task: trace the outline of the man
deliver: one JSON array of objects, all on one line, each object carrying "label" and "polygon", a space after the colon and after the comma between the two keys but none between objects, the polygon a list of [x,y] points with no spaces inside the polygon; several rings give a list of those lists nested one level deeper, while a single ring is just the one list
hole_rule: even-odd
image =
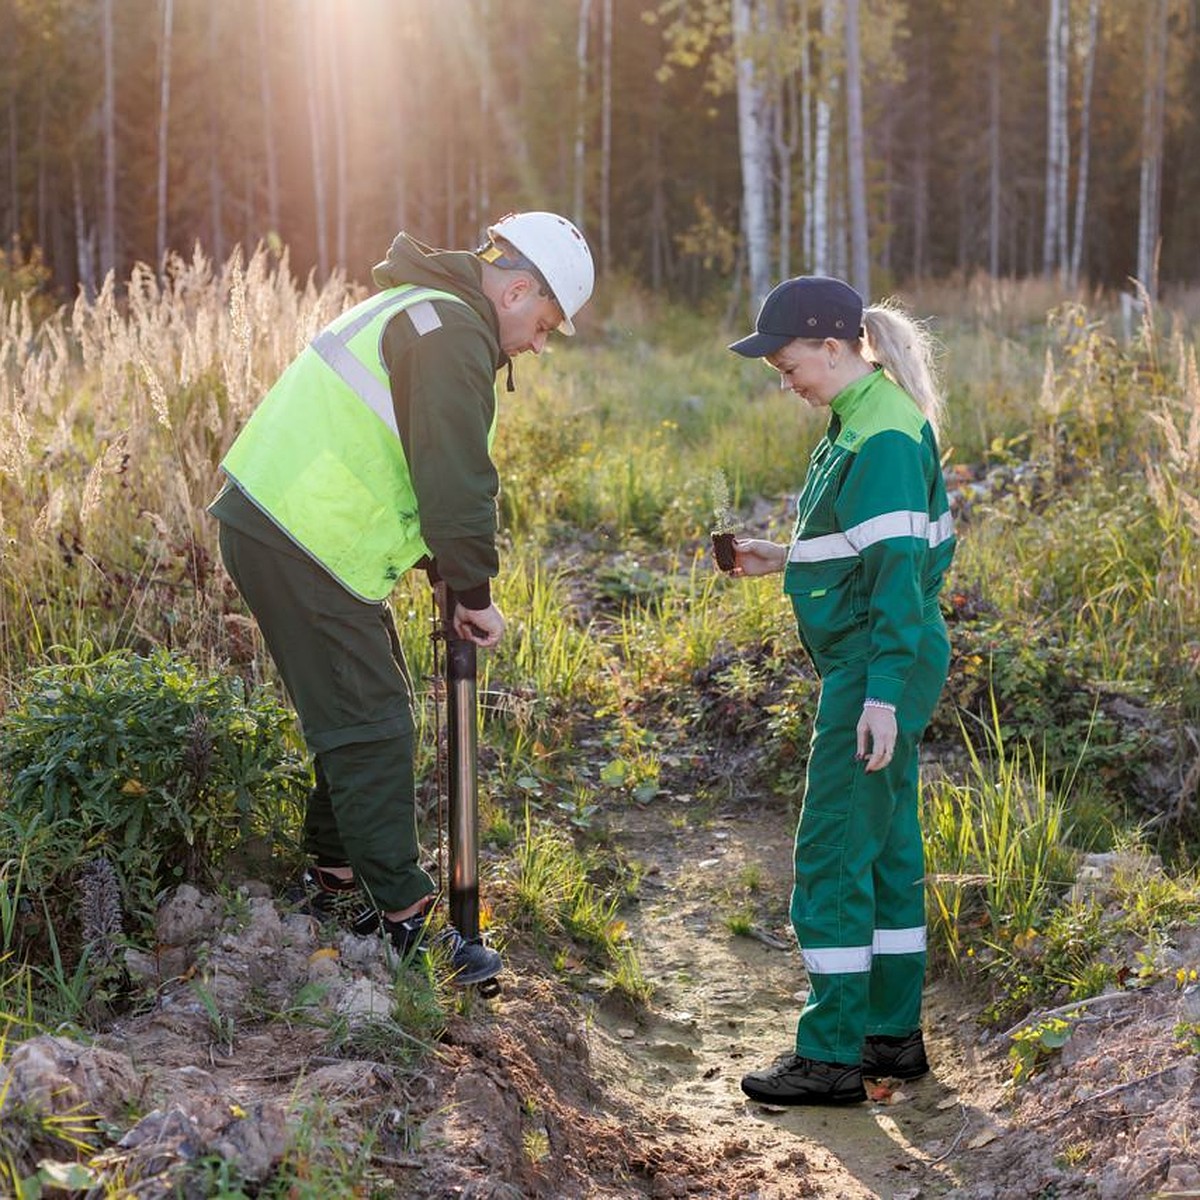
[{"label": "man", "polygon": [[[405,955],[423,943],[436,887],[418,863],[413,765],[414,737],[411,687],[387,600],[396,580],[413,566],[424,566],[445,582],[453,598],[449,609],[455,634],[487,649],[498,644],[506,624],[489,591],[499,565],[496,545],[498,476],[489,452],[496,421],[496,372],[506,367],[512,391],[511,359],[525,351],[540,353],[552,331],[574,334],[572,319],[590,296],[595,273],[588,245],[572,223],[550,212],[508,214],[488,229],[488,242],[476,252],[433,251],[401,233],[372,275],[381,291],[333,321],[290,365],[261,403],[221,464],[229,480],[209,509],[219,519],[222,560],[258,623],[299,716],[316,774],[304,825],[305,848],[316,861],[306,876],[318,908],[361,888],[396,949]],[[497,952],[449,927],[443,935],[457,983],[466,985],[494,977],[502,967]]]}]

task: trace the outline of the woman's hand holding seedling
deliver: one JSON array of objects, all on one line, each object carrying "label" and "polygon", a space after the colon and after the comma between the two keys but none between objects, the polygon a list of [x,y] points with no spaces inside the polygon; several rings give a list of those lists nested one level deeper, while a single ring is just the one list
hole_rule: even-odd
[{"label": "woman's hand holding seedling", "polygon": [[737,576],[759,576],[781,572],[787,563],[788,546],[761,539],[734,539],[735,565],[730,574]]}]

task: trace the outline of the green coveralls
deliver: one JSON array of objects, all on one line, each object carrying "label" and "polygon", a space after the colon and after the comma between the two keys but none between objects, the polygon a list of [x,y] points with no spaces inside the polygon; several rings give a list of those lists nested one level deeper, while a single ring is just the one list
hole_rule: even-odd
[{"label": "green coveralls", "polygon": [[[918,814],[918,745],[948,673],[949,644],[937,597],[956,544],[933,430],[908,396],[878,369],[834,398],[829,428],[811,457],[785,573],[784,590],[792,599],[800,636],[822,680],[808,766],[806,793],[797,830],[791,917],[810,980],[809,995],[797,1026],[796,1053],[818,1061],[859,1063],[866,1035],[904,1036],[919,1027],[925,962],[924,865]],[[890,764],[869,775],[858,760],[856,728],[867,697],[896,705],[897,744]]]},{"label": "green coveralls", "polygon": [[468,252],[432,252],[400,234],[373,278],[384,289],[411,284],[456,298],[428,298],[379,324],[389,298],[384,292],[331,322],[281,377],[222,462],[231,480],[209,508],[219,520],[222,560],[255,617],[301,722],[316,771],[304,825],[305,848],[322,865],[351,865],[359,884],[381,912],[403,910],[437,890],[419,863],[413,771],[414,741],[411,685],[386,597],[398,575],[429,554],[457,598],[467,609],[486,610],[497,563],[495,544],[498,479],[489,452],[496,417],[495,372],[509,361],[500,349],[495,309],[480,288],[480,263]]}]

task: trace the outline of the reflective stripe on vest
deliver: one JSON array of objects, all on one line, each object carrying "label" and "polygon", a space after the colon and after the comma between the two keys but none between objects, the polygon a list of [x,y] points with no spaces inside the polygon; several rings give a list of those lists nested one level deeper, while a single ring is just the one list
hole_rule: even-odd
[{"label": "reflective stripe on vest", "polygon": [[406,294],[401,305],[397,307],[392,289],[350,310],[352,318],[339,327],[336,321],[321,331],[311,344],[313,350],[384,422],[395,435],[399,436],[389,383],[386,377],[380,378],[349,349],[349,342],[383,314],[394,315],[394,310],[407,311],[417,333],[422,336],[441,325],[430,300],[447,299],[465,303],[452,294],[426,288],[417,288]]},{"label": "reflective stripe on vest", "polygon": [[[265,515],[359,599],[376,602],[387,597],[400,575],[430,552],[421,535],[416,497],[397,426],[381,344],[384,327],[398,313],[407,312],[419,336],[441,326],[433,299],[470,306],[454,294],[411,285],[375,295],[330,322],[287,368],[252,415],[220,465]],[[495,411],[488,436],[489,448],[495,429]]]}]

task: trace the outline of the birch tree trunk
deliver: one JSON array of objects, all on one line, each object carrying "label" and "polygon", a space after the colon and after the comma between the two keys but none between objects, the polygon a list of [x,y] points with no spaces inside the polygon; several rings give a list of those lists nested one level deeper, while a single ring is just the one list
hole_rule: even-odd
[{"label": "birch tree trunk", "polygon": [[38,159],[36,183],[36,241],[39,246],[46,246],[48,237],[47,220],[47,159],[46,132],[47,128],[46,113],[47,102],[45,77],[38,81],[38,114],[36,143],[38,150]]},{"label": "birch tree trunk", "polygon": [[[214,88],[209,94],[209,191],[211,236],[209,251],[217,263],[223,262],[225,257],[224,236],[224,182],[221,169],[221,124],[219,111],[220,97]],[[220,52],[219,37],[219,22],[220,6],[213,4],[209,10],[209,56],[210,78],[220,78],[219,59]]]},{"label": "birch tree trunk", "polygon": [[[38,159],[36,190],[36,239],[39,246],[47,246],[49,237],[48,204],[49,196],[48,177],[47,122],[47,86],[44,76],[38,82],[39,97],[38,102],[38,128],[37,135]],[[57,252],[54,258],[61,262],[65,256]],[[53,223],[57,231],[59,224],[57,220]],[[56,203],[55,208],[56,215],[60,210]]]},{"label": "birch tree trunk", "polygon": [[836,0],[822,0],[821,37],[821,66],[817,97],[813,195],[813,246],[812,269],[815,274],[829,274],[831,259],[829,221],[830,215],[830,138],[832,118],[832,104],[837,88],[836,57],[834,47],[837,15]]},{"label": "birch tree trunk", "polygon": [[769,132],[766,95],[754,53],[754,36],[757,25],[756,0],[733,0],[733,36],[737,78],[739,144],[741,157],[743,209],[742,221],[749,266],[750,302],[755,313],[770,287],[770,255],[768,211],[769,181]]},{"label": "birch tree trunk", "polygon": [[278,234],[280,225],[280,199],[277,144],[275,137],[273,106],[273,92],[270,73],[270,42],[267,25],[266,0],[257,0],[259,88],[263,134],[267,193],[267,217],[268,231]]},{"label": "birch tree trunk", "polygon": [[771,83],[776,96],[771,108],[772,143],[777,173],[777,255],[778,263],[775,279],[783,279],[791,276],[793,173],[792,165],[799,138],[799,107],[795,66],[781,54],[781,48],[792,45],[792,29],[789,25],[787,10],[775,12],[768,8],[766,33],[769,40],[771,64]]},{"label": "birch tree trunk", "polygon": [[[444,236],[439,244],[452,247],[457,245],[457,140],[452,137],[447,139],[443,156],[444,170],[443,194],[445,201]],[[457,128],[456,115],[451,107],[447,113],[449,120],[449,128]]]},{"label": "birch tree trunk", "polygon": [[666,269],[666,252],[665,203],[662,170],[662,148],[661,91],[655,97],[655,110],[653,114],[650,165],[650,181],[651,195],[648,245],[647,250],[650,266],[652,291],[658,292],[663,287]]},{"label": "birch tree trunk", "polygon": [[611,246],[610,223],[612,153],[612,72],[613,0],[603,0],[601,150],[600,225],[601,270],[607,274],[611,265]]},{"label": "birch tree trunk", "polygon": [[993,9],[991,21],[989,61],[989,122],[988,126],[989,190],[988,253],[989,273],[994,280],[1000,273],[1000,225],[1002,180],[1000,123],[1001,119],[1001,46],[1000,20],[998,12]]},{"label": "birch tree trunk", "polygon": [[1047,146],[1044,225],[1043,234],[1043,272],[1048,275],[1067,268],[1066,240],[1068,200],[1069,144],[1067,125],[1069,13],[1069,0],[1050,0],[1047,30]]},{"label": "birch tree trunk", "polygon": [[73,154],[70,163],[71,169],[72,197],[75,233],[76,265],[80,286],[84,296],[89,301],[95,298],[97,292],[95,274],[93,248],[93,231],[88,227],[78,160]]},{"label": "birch tree trunk", "polygon": [[814,217],[815,209],[812,113],[812,93],[813,87],[808,0],[800,0],[799,7],[800,37],[800,138],[802,183],[804,214],[802,245],[802,269],[809,271],[814,260]]},{"label": "birch tree trunk", "polygon": [[848,177],[850,218],[850,283],[864,298],[870,295],[870,258],[868,237],[859,35],[859,0],[845,0],[845,27]]},{"label": "birch tree trunk", "polygon": [[1145,7],[1145,86],[1143,102],[1137,267],[1137,278],[1153,301],[1158,296],[1158,244],[1159,240],[1164,119],[1168,0],[1149,0]]},{"label": "birch tree trunk", "polygon": [[115,87],[114,47],[114,0],[103,0],[101,12],[104,89],[102,116],[104,155],[104,170],[103,174],[104,202],[100,244],[100,273],[102,279],[116,270],[116,172]]},{"label": "birch tree trunk", "polygon": [[492,119],[492,95],[493,81],[490,45],[486,33],[490,26],[490,0],[481,0],[480,27],[484,32],[482,39],[483,67],[480,71],[479,101],[480,105],[480,127],[486,133],[480,140],[480,149],[476,157],[478,169],[478,205],[474,217],[472,235],[482,240],[485,227],[492,220],[490,187],[491,181],[489,146],[492,139],[486,135],[489,123]]},{"label": "birch tree trunk", "polygon": [[1078,286],[1081,271],[1086,215],[1090,153],[1091,113],[1095,61],[1098,39],[1100,0],[1090,0],[1084,52],[1084,67],[1081,100],[1080,136],[1073,237],[1068,281],[1073,289]]},{"label": "birch tree trunk", "polygon": [[1058,123],[1057,58],[1059,14],[1062,0],[1049,0],[1046,42],[1047,64],[1047,141],[1042,259],[1043,273],[1050,274],[1053,270],[1054,231],[1057,223],[1057,188],[1059,176],[1056,159],[1058,146],[1057,127]]},{"label": "birch tree trunk", "polygon": [[21,192],[18,173],[19,167],[18,145],[19,141],[19,128],[17,104],[17,91],[15,87],[8,95],[9,173],[9,225],[14,239],[18,236],[20,225],[20,200]]},{"label": "birch tree trunk", "polygon": [[782,72],[779,80],[780,96],[774,108],[774,146],[779,179],[778,186],[778,279],[790,278],[792,272],[791,267],[793,172],[792,163],[798,140],[799,106],[796,81],[793,72]]},{"label": "birch tree trunk", "polygon": [[574,143],[574,172],[573,219],[576,226],[582,228],[584,224],[585,166],[588,51],[588,40],[591,5],[591,0],[580,0],[578,18],[576,52],[576,119]]},{"label": "birch tree trunk", "polygon": [[[917,123],[913,170],[913,194],[912,217],[913,260],[912,269],[915,279],[925,278],[928,267],[929,199],[930,187],[930,164],[931,156],[929,122],[921,120]],[[918,113],[927,113],[930,109],[930,67],[928,46],[923,43],[918,52],[919,68],[917,78]]]},{"label": "birch tree trunk", "polygon": [[158,140],[157,218],[156,235],[156,262],[159,270],[163,271],[167,240],[168,156],[168,132],[169,128],[173,14],[174,0],[161,0],[160,94]]},{"label": "birch tree trunk", "polygon": [[319,56],[317,52],[314,24],[315,7],[310,4],[307,8],[304,28],[306,95],[309,126],[316,231],[318,272],[322,280],[327,279],[329,272],[329,259],[327,235],[327,203],[322,134],[320,120],[319,75]]},{"label": "birch tree trunk", "polygon": [[327,39],[329,65],[329,77],[334,146],[335,263],[345,265],[347,257],[347,228],[349,193],[349,180],[347,166],[346,133],[346,122],[341,81],[342,73],[338,57],[339,38],[331,36]]},{"label": "birch tree trunk", "polygon": [[1058,218],[1055,253],[1057,271],[1064,278],[1069,265],[1070,191],[1070,110],[1069,106],[1070,56],[1070,0],[1061,0],[1060,22],[1058,32],[1058,133],[1059,141],[1057,158],[1059,177],[1057,190],[1058,200]]}]

